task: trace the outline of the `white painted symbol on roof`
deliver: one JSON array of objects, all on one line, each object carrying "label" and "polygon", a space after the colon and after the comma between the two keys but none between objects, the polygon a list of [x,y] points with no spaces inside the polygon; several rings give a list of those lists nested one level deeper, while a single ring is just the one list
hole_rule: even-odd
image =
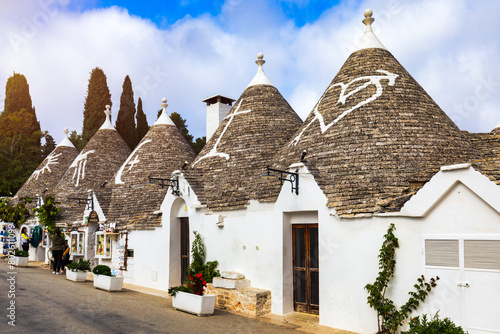
[{"label": "white painted symbol on roof", "polygon": [[193,166],[197,163],[203,159],[216,156],[222,157],[226,159],[227,160],[231,159],[230,158],[229,154],[224,153],[220,152],[217,152],[217,147],[219,144],[221,139],[232,121],[235,116],[242,114],[251,112],[251,110],[238,111],[240,108],[243,101],[243,98],[238,105],[238,106],[234,113],[230,114],[224,118],[229,118],[229,120],[226,125],[224,129],[214,145],[210,151],[210,152],[196,160],[193,164],[192,166]]},{"label": "white painted symbol on roof", "polygon": [[[124,170],[127,165],[130,165],[127,171],[130,171],[140,160],[138,159],[138,155],[136,155],[140,148],[146,144],[152,141],[151,139],[148,139],[139,144],[129,156],[125,162],[122,165],[118,171],[115,177],[115,184],[122,184],[126,183],[121,180],[121,177]],[[132,162],[131,159],[135,156],[134,160]]]},{"label": "white painted symbol on roof", "polygon": [[73,162],[69,168],[75,168],[75,170],[73,176],[73,180],[74,180],[76,176],[76,179],[75,187],[78,187],[80,179],[84,179],[85,175],[85,169],[87,162],[88,155],[95,152],[94,150],[90,150],[84,153],[80,153],[77,157]]},{"label": "white painted symbol on roof", "polygon": [[[389,80],[388,85],[393,86],[398,75],[384,70],[378,70],[376,71],[386,75],[365,76],[354,79],[347,84],[339,83],[331,85],[325,92],[313,110],[314,116],[312,120],[303,129],[296,138],[293,139],[289,146],[296,145],[300,140],[305,130],[317,119],[320,125],[321,133],[323,133],[347,115],[360,107],[377,99],[383,92],[383,87],[380,80]],[[370,86],[371,85],[375,85],[376,91],[372,96],[365,100],[360,102],[354,106],[340,114],[334,121],[327,125],[325,123],[322,115],[319,111],[318,108],[327,92],[334,87],[339,86],[341,87],[338,103],[345,104],[347,98],[356,93]],[[363,80],[369,80],[347,94],[345,93],[349,86],[354,83]]]},{"label": "white painted symbol on roof", "polygon": [[34,178],[38,180],[40,174],[44,174],[46,170],[50,173],[51,173],[50,165],[59,164],[58,159],[58,158],[62,153],[57,154],[53,156],[54,151],[47,157],[47,161],[46,163],[41,169],[34,171],[30,177],[27,182],[28,182]]}]

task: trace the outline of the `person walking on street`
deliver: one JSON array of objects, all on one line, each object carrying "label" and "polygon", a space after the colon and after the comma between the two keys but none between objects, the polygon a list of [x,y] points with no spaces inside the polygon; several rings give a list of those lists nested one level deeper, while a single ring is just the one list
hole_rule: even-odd
[{"label": "person walking on street", "polygon": [[57,274],[58,275],[60,274],[60,270],[62,266],[62,256],[64,251],[65,239],[61,234],[61,232],[60,228],[56,227],[55,229],[55,233],[54,235],[50,235],[50,239],[53,241],[52,248],[52,254],[54,259],[53,270],[53,274]]},{"label": "person walking on street", "polygon": [[29,251],[29,240],[30,238],[28,236],[27,227],[23,227],[21,233],[21,246],[23,251]]},{"label": "person walking on street", "polygon": [[68,245],[67,241],[65,240],[64,246],[64,250],[62,256],[62,261],[61,270],[64,272],[65,269],[67,264],[70,262],[70,248]]}]

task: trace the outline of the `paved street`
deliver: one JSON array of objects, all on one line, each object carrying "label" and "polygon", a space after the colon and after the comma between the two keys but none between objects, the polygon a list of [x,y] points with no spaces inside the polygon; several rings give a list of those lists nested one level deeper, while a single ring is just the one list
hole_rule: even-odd
[{"label": "paved street", "polygon": [[[95,289],[92,282],[77,283],[66,280],[63,275],[52,275],[49,270],[38,267],[18,268],[10,269],[6,260],[0,260],[1,275],[0,286],[0,306],[3,313],[0,328],[0,333],[200,333],[299,333],[290,326],[281,326],[264,321],[216,310],[212,317],[199,317],[173,310],[171,304],[171,299],[141,293],[126,289],[121,292],[111,293]],[[15,326],[8,325],[14,318],[9,319],[10,314],[15,315]],[[15,309],[10,305],[14,302]]]}]

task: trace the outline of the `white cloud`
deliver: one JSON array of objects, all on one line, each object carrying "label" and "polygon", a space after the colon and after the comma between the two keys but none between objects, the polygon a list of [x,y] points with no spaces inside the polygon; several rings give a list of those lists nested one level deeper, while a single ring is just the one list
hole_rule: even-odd
[{"label": "white cloud", "polygon": [[500,6],[496,1],[449,0],[391,1],[374,0],[361,2],[345,1],[324,12],[318,20],[298,29],[274,2],[227,0],[219,16],[202,15],[196,18],[188,16],[165,29],[160,29],[150,21],[130,15],[126,10],[115,7],[79,13],[66,9],[67,0],[43,0],[50,5],[46,10],[39,1],[3,2],[0,6],[0,56],[3,65],[0,69],[0,85],[4,84],[13,71],[24,74],[28,79],[31,94],[42,128],[49,130],[57,141],[61,140],[63,127],[81,131],[84,100],[91,70],[98,65],[106,73],[113,100],[113,117],[116,118],[123,81],[126,74],[131,77],[136,99],[141,96],[150,125],[154,122],[162,97],[168,98],[169,112],[177,111],[186,119],[189,129],[195,136],[204,136],[205,107],[201,100],[212,95],[220,94],[237,99],[253,77],[257,68],[254,62],[257,52],[263,52],[267,61],[264,69],[271,80],[301,117],[305,118],[344,62],[364,30],[362,22],[364,8],[374,9],[374,31],[382,42],[461,128],[475,132],[487,132],[500,122],[500,66],[496,58],[500,47],[496,34],[497,20],[495,16]]}]

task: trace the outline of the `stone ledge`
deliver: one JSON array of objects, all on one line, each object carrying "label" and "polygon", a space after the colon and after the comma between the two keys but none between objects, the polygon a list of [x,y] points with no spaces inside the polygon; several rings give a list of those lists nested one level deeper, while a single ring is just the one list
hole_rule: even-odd
[{"label": "stone ledge", "polygon": [[235,289],[242,289],[249,288],[251,283],[250,284],[250,280],[246,279],[230,279],[219,277],[214,277],[213,280],[213,286],[214,288]]},{"label": "stone ledge", "polygon": [[216,288],[211,284],[207,284],[207,287],[205,291],[205,294],[216,295],[216,305],[218,308],[242,314],[253,316],[259,316],[270,313],[271,309],[271,291],[267,290],[249,287],[242,289],[232,289]]}]

